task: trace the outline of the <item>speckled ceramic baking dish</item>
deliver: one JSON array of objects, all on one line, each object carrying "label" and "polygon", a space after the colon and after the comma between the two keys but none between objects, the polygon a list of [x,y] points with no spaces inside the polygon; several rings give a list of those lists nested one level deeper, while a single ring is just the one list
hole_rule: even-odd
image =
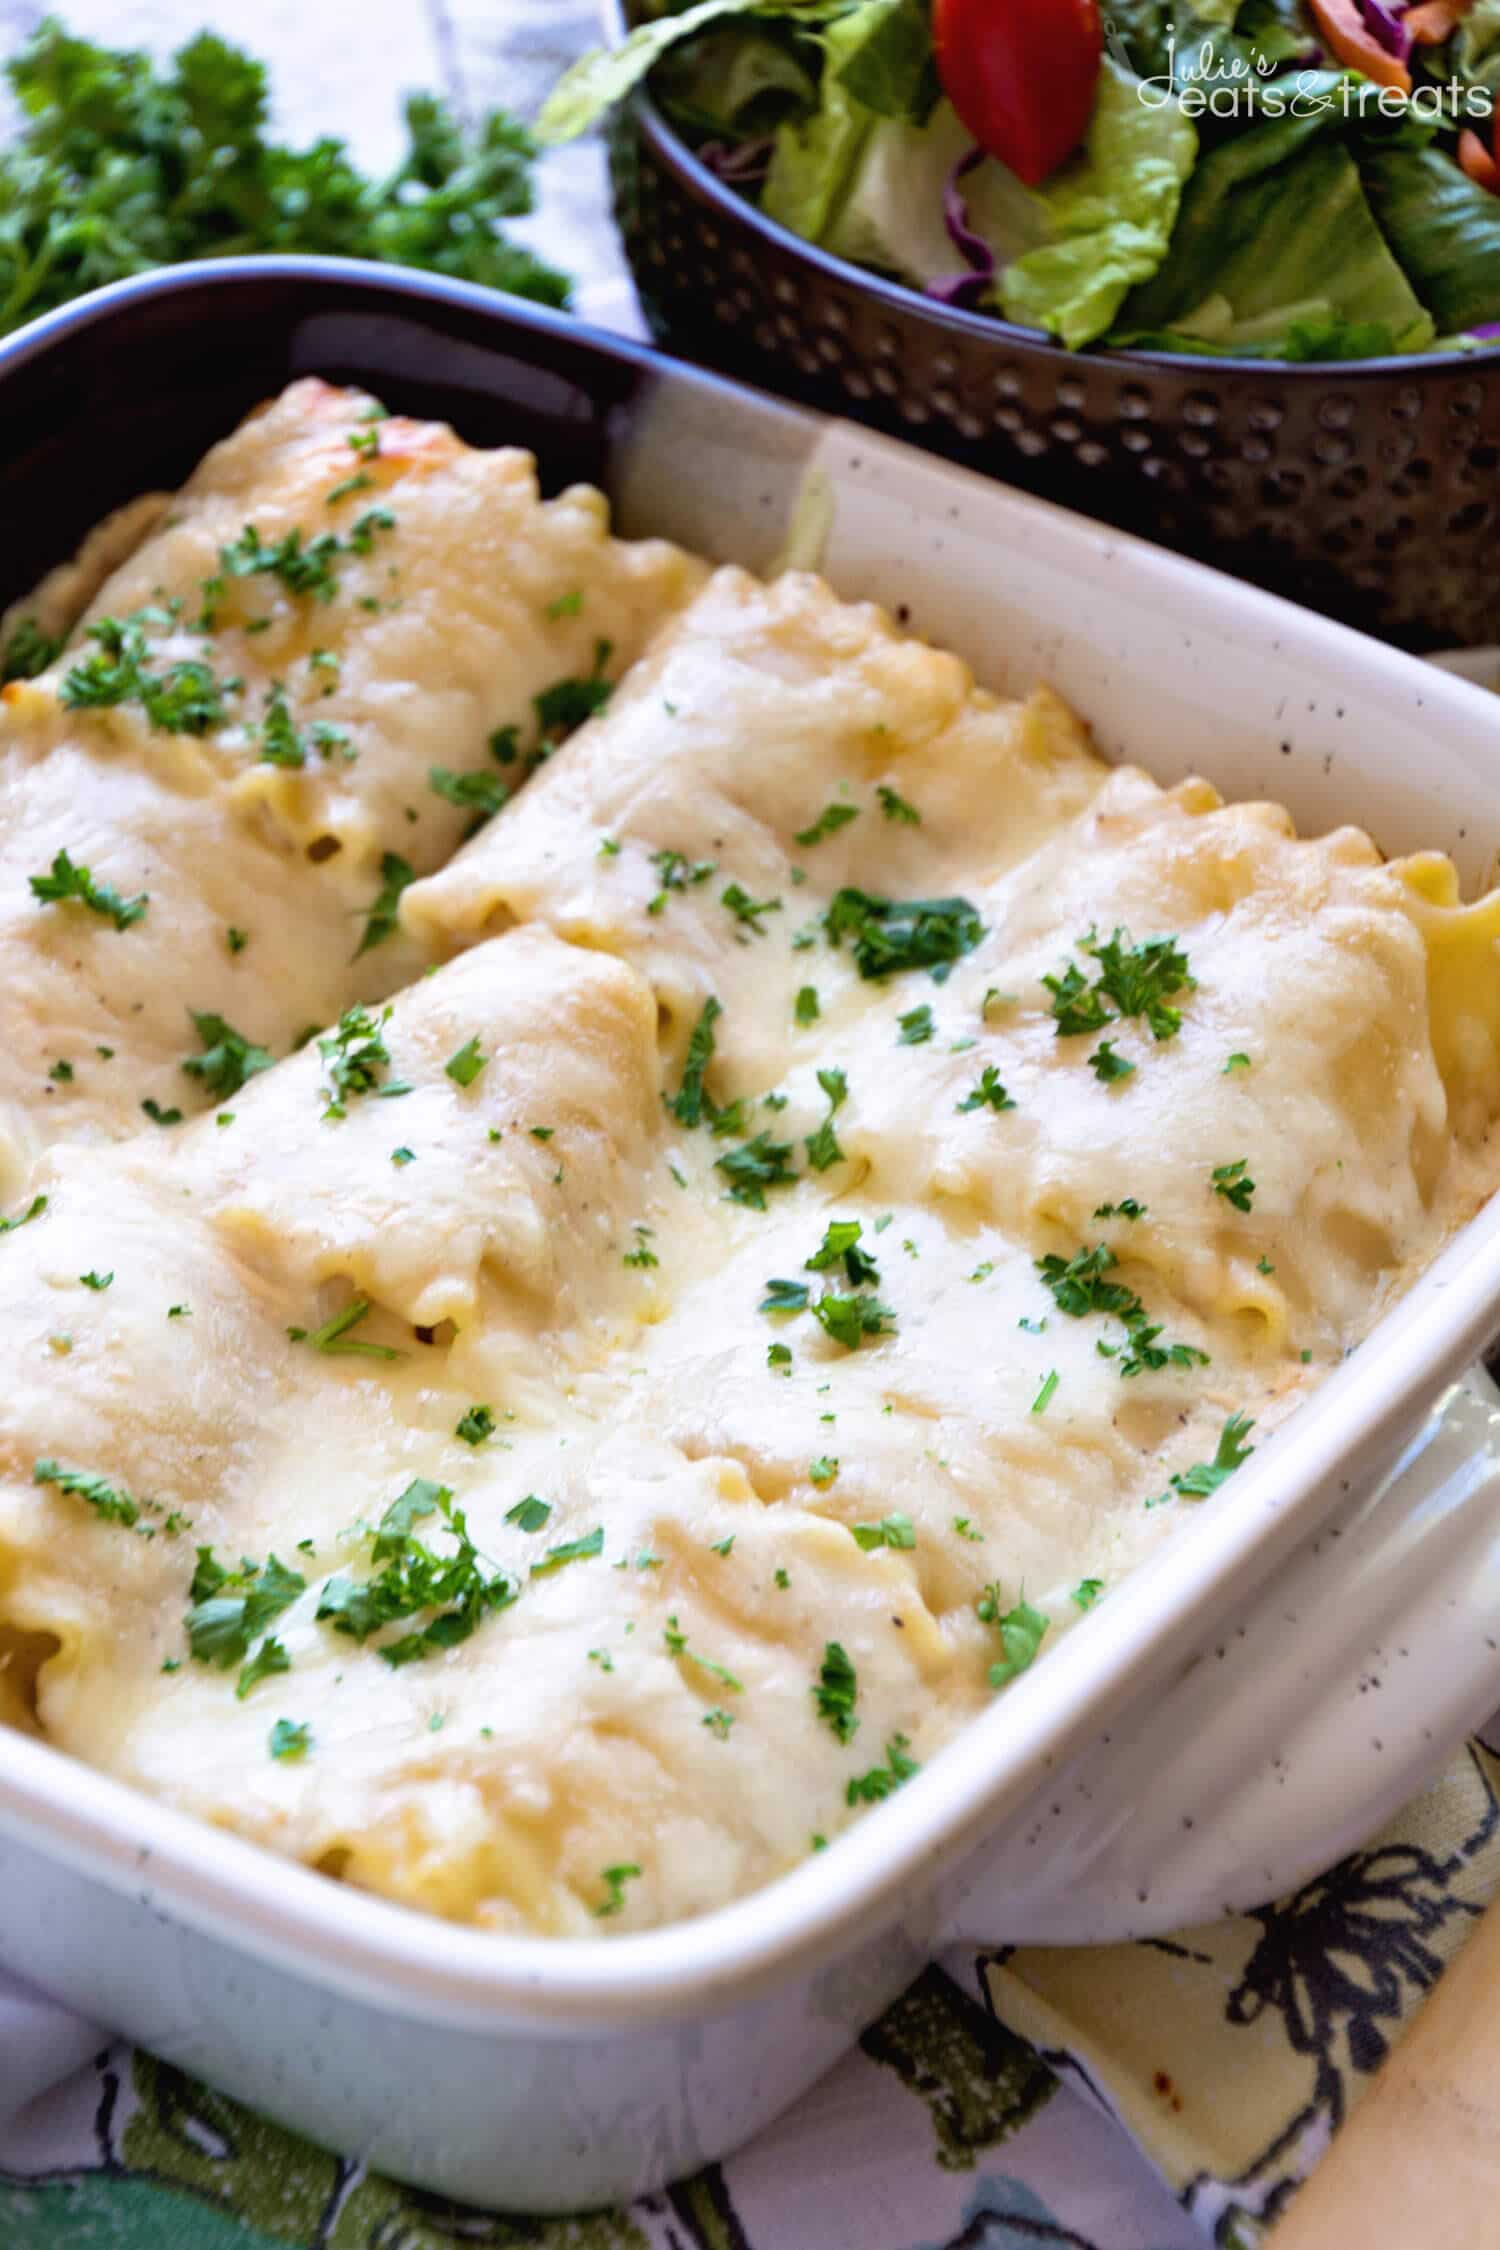
[{"label": "speckled ceramic baking dish", "polygon": [[[0,1738],[0,1962],[283,2120],[400,2175],[471,2201],[558,2211],[642,2191],[724,2153],[799,2094],[936,1950],[956,1941],[1108,1940],[1248,1905],[1301,1878],[1370,1831],[1500,1691],[1500,1413],[1483,1378],[1455,1383],[1500,1325],[1500,1198],[1495,1200],[1322,1390],[1165,1549],[892,1800],[793,1876],[697,1923],[599,1943],[503,1938],[428,1920],[310,1873],[149,1802],[27,1737]],[[1230,795],[1277,794],[1309,828],[1354,817],[1390,849],[1441,845],[1476,885],[1500,844],[1500,707],[1480,690],[1189,563],[919,454],[466,287],[349,264],[287,259],[168,272],[122,285],[46,320],[0,349],[0,601],[17,593],[116,501],[176,478],[255,400],[302,372],[365,381],[398,408],[450,417],[470,441],[531,444],[550,486],[588,475],[612,492],[623,530],[664,532],[722,557],[769,568],[794,510],[822,526],[828,576],[962,651],[993,686],[1047,677],[1089,718],[1107,755],[1128,751],[1166,779],[1200,769]]]}]

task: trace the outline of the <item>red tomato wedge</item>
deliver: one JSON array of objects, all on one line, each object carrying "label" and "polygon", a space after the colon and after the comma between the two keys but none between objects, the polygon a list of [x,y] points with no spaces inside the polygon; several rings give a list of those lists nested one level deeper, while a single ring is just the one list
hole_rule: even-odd
[{"label": "red tomato wedge", "polygon": [[956,113],[982,147],[1030,186],[1039,185],[1080,145],[1091,117],[1103,50],[1102,24],[1097,0],[934,0],[933,37],[939,77]]}]

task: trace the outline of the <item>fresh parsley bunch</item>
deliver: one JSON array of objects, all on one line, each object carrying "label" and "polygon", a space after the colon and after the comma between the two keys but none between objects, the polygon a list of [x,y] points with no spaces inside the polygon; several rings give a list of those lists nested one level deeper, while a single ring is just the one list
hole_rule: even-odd
[{"label": "fresh parsley bunch", "polygon": [[236,254],[295,250],[360,257],[432,270],[558,306],[567,301],[568,279],[504,236],[500,223],[531,210],[534,145],[525,128],[501,111],[490,112],[472,132],[460,127],[439,98],[413,94],[404,105],[409,148],[395,171],[377,182],[363,176],[337,138],[325,137],[300,152],[267,138],[268,87],[264,65],[214,34],[200,33],[159,73],[148,57],[75,38],[50,17],[3,67],[21,114],[20,130],[0,152],[0,333],[107,282],[163,264]]}]

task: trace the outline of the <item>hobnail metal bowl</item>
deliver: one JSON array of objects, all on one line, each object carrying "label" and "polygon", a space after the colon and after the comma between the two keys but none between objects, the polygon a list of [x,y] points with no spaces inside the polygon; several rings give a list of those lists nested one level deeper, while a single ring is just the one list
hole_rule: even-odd
[{"label": "hobnail metal bowl", "polygon": [[[676,354],[892,432],[1054,500],[1203,559],[1418,651],[1494,640],[1500,605],[1496,551],[1500,518],[1500,350],[1416,355],[1353,363],[1298,365],[1125,351],[1072,353],[1010,323],[946,306],[822,252],[765,217],[699,161],[643,94],[618,112],[610,136],[615,212],[646,316],[657,339]],[[623,36],[621,0],[608,0],[612,36]]]}]

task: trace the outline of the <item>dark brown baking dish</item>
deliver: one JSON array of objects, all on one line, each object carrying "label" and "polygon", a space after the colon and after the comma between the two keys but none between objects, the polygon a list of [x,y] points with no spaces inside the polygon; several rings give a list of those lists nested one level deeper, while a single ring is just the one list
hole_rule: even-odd
[{"label": "dark brown baking dish", "polygon": [[[616,216],[653,334],[673,352],[837,413],[863,420],[1037,493],[1216,564],[1334,616],[1418,650],[1491,641],[1500,633],[1500,350],[1415,355],[1356,363],[1297,365],[1124,351],[1074,353],[1000,320],[950,307],[828,255],[773,222],[701,164],[643,94],[616,115],[610,145]],[[623,32],[622,0],[608,0],[611,36]]]}]

